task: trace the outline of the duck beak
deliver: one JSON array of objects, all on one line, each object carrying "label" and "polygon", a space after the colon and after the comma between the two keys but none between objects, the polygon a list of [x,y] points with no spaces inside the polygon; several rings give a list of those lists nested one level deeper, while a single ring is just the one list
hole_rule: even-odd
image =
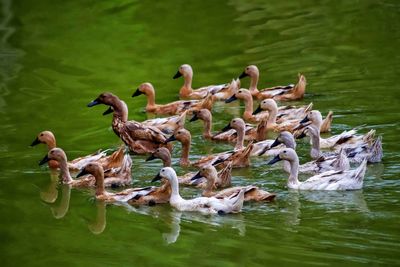
[{"label": "duck beak", "polygon": [[103,115],[106,115],[114,112],[113,108],[111,107],[109,107],[104,113],[103,111]]},{"label": "duck beak", "polygon": [[254,115],[259,113],[262,112],[261,106],[259,105],[256,110],[251,114]]},{"label": "duck beak", "polygon": [[211,164],[214,166],[215,166],[225,161],[222,159],[218,159],[213,163]]},{"label": "duck beak", "polygon": [[40,166],[48,162],[50,159],[47,154],[39,163]]},{"label": "duck beak", "polygon": [[134,93],[133,93],[132,97],[135,97],[140,95],[144,93],[140,91],[138,87]]},{"label": "duck beak", "polygon": [[282,142],[278,140],[278,139],[277,137],[273,143],[270,148],[276,147],[277,146],[281,144]]},{"label": "duck beak", "polygon": [[225,100],[225,103],[229,103],[234,101],[238,99],[237,98],[235,95],[232,95],[231,97]]},{"label": "duck beak", "polygon": [[174,135],[170,136],[166,141],[165,139],[165,143],[172,142],[170,141],[175,141],[176,139]]},{"label": "duck beak", "polygon": [[76,177],[77,178],[78,178],[85,175],[89,174],[89,172],[87,172],[85,168],[81,170]]},{"label": "duck beak", "polygon": [[162,179],[161,175],[160,174],[159,172],[152,180],[151,183],[152,181],[152,183]]},{"label": "duck beak", "polygon": [[302,132],[301,133],[301,134],[297,136],[296,135],[296,139],[301,139],[306,137],[306,135],[304,131]]},{"label": "duck beak", "polygon": [[32,147],[41,143],[38,138],[37,136],[36,139],[32,142],[30,146]]},{"label": "duck beak", "polygon": [[277,156],[275,156],[272,160],[267,163],[269,165],[271,165],[281,160],[282,160],[278,154]]},{"label": "duck beak", "polygon": [[94,100],[87,104],[87,107],[92,107],[96,105],[103,104],[97,99]]},{"label": "duck beak", "polygon": [[192,181],[199,179],[203,177],[200,173],[200,171],[195,174],[197,175],[195,175],[191,178],[191,182]]},{"label": "duck beak", "polygon": [[190,118],[189,122],[197,121],[199,119],[196,113],[195,113],[191,119]]},{"label": "duck beak", "polygon": [[177,73],[173,76],[173,79],[176,79],[182,76],[182,75],[179,71],[178,69]]},{"label": "duck beak", "polygon": [[231,127],[230,123],[224,127],[221,131],[221,132],[225,132],[233,128]]},{"label": "duck beak", "polygon": [[146,161],[151,161],[158,158],[155,156],[153,155],[155,154],[152,154],[144,161],[148,162]]},{"label": "duck beak", "polygon": [[241,75],[240,74],[239,79],[241,79],[245,77],[250,76],[248,74],[243,71]]},{"label": "duck beak", "polygon": [[310,121],[307,115],[304,119],[303,117],[303,120],[300,121],[300,124],[303,124]]}]

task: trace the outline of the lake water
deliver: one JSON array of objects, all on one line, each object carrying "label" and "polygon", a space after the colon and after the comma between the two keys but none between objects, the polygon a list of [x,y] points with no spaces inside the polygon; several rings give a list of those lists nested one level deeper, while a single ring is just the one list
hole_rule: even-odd
[{"label": "lake water", "polygon": [[[0,246],[2,266],[189,266],[362,266],[400,265],[400,194],[399,165],[400,96],[399,92],[400,62],[400,4],[397,0],[360,1],[212,1],[22,1],[0,0],[0,164],[2,172],[0,178]],[[176,100],[182,80],[171,79],[182,63],[190,63],[194,69],[194,87],[215,83],[224,83],[239,75],[247,64],[256,64],[260,70],[260,87],[296,82],[297,72],[305,73],[308,83],[306,98],[293,104],[311,103],[324,114],[334,110],[333,134],[366,123],[363,133],[373,128],[383,137],[384,158],[382,163],[368,166],[363,190],[351,192],[292,192],[285,187],[287,176],[279,166],[267,167],[265,159],[254,159],[251,167],[233,171],[234,184],[256,184],[279,195],[275,203],[267,204],[246,204],[242,214],[226,216],[205,216],[176,212],[167,205],[133,208],[111,205],[106,206],[94,200],[92,190],[72,190],[51,180],[49,170],[38,166],[38,161],[47,153],[44,146],[28,147],[39,131],[48,129],[55,133],[59,146],[65,149],[70,159],[98,150],[117,146],[120,142],[111,129],[111,116],[101,116],[106,107],[87,108],[86,104],[103,91],[111,91],[128,103],[130,119],[143,120],[148,117],[143,111],[145,97],[130,98],[139,84],[146,81],[152,82],[157,90],[157,102],[164,103]],[[161,166],[160,161],[144,162],[145,156],[133,156],[133,177],[135,186],[148,185]],[[201,123],[186,123],[193,134],[192,159],[204,154],[232,148],[227,144],[215,144],[200,138]],[[214,112],[215,130],[220,129],[244,108],[217,102]],[[308,160],[308,146],[303,140],[298,146],[302,162]],[[182,189],[187,198],[199,193],[192,189]],[[180,144],[173,153],[175,166],[179,158]],[[249,83],[248,77],[241,82],[246,88]]]}]

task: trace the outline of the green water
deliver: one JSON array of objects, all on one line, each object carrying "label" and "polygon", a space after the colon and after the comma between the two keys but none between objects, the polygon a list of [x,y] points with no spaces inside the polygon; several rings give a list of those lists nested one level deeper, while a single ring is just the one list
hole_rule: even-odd
[{"label": "green water", "polygon": [[[399,84],[400,6],[397,0],[365,1],[238,1],[22,1],[0,0],[0,164],[1,168],[0,185],[0,252],[1,266],[189,266],[362,266],[400,265],[399,150],[398,140],[400,111]],[[313,103],[325,115],[330,109],[335,112],[333,133],[362,124],[369,125],[363,131],[373,128],[383,137],[384,157],[382,164],[369,165],[363,190],[352,192],[292,192],[285,189],[286,176],[278,166],[268,167],[263,159],[253,160],[252,167],[233,171],[235,185],[253,183],[278,194],[277,202],[270,204],[246,204],[241,215],[209,217],[176,212],[167,205],[134,209],[112,205],[106,207],[94,200],[92,190],[73,190],[51,183],[48,170],[36,164],[47,153],[44,146],[28,147],[38,132],[48,129],[55,133],[60,147],[64,148],[71,159],[102,148],[116,147],[120,142],[111,129],[111,117],[100,115],[107,107],[86,108],[86,104],[103,91],[111,91],[128,103],[130,119],[143,120],[148,117],[142,111],[145,104],[144,97],[130,98],[134,90],[141,82],[152,81],[157,91],[157,101],[163,103],[175,100],[183,80],[171,79],[180,64],[190,63],[194,69],[194,87],[214,83],[224,83],[239,75],[247,64],[257,64],[261,72],[260,85],[267,86],[295,82],[298,72],[304,73],[308,81],[306,98],[297,104]],[[207,153],[229,149],[229,145],[203,141],[200,135],[201,123],[186,123],[193,134],[192,159]],[[148,185],[161,166],[159,161],[145,163],[143,156],[134,156],[133,176],[135,185]],[[239,114],[238,106],[218,103],[214,110],[215,130],[222,128],[231,118]],[[302,161],[308,160],[308,145],[303,142],[298,145]],[[184,195],[190,197],[198,194],[193,189],[183,189]],[[179,159],[180,148],[179,144],[173,154],[175,165]],[[248,87],[249,80],[244,78],[242,85]]]}]

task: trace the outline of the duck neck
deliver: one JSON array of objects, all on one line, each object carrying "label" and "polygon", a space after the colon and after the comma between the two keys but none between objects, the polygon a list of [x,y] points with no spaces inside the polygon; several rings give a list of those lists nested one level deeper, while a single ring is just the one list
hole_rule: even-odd
[{"label": "duck neck", "polygon": [[147,90],[145,94],[147,99],[147,102],[146,109],[150,109],[155,107],[156,103],[155,105],[155,91],[153,90]]},{"label": "duck neck", "polygon": [[189,139],[189,140],[182,143],[182,152],[181,156],[180,163],[182,166],[186,166],[190,165],[189,156],[191,144],[191,139]]},{"label": "duck neck", "polygon": [[290,174],[288,180],[288,184],[296,185],[300,182],[298,180],[298,176],[299,160],[297,156],[296,158],[290,161],[289,160],[290,166]]},{"label": "duck neck", "polygon": [[255,117],[252,115],[253,111],[253,99],[251,95],[247,95],[243,100],[245,105],[245,110],[243,116],[245,119],[249,119]]},{"label": "duck neck", "polygon": [[171,189],[171,192],[170,201],[172,205],[174,202],[178,202],[184,199],[180,196],[179,189],[179,185],[177,177],[175,176],[174,178],[169,181]]},{"label": "duck neck", "polygon": [[320,133],[319,129],[315,129],[315,134],[314,131],[310,131],[311,134],[310,135],[312,146],[310,153],[310,156],[314,159],[318,158],[320,155]]},{"label": "duck neck", "polygon": [[193,91],[192,86],[192,75],[188,74],[186,75],[184,75],[184,84],[181,89],[180,91],[180,95],[182,96],[186,96],[190,95]]},{"label": "duck neck", "polygon": [[275,125],[276,123],[277,112],[278,112],[277,108],[273,107],[268,110],[269,114],[267,124],[270,125]]},{"label": "duck neck", "polygon": [[171,162],[171,156],[167,156],[162,158],[164,168],[165,167],[171,167],[172,163]]},{"label": "duck neck", "polygon": [[96,196],[100,196],[105,194],[104,179],[104,173],[99,171],[96,171],[94,174],[96,181]]},{"label": "duck neck", "polygon": [[203,120],[204,122],[204,130],[203,134],[204,138],[211,138],[212,136],[211,132],[212,118],[210,117],[208,118],[207,118]]},{"label": "duck neck", "polygon": [[113,104],[112,107],[114,110],[113,114],[112,127],[115,133],[119,136],[121,131],[121,129],[123,126],[128,120],[128,110],[127,105],[122,101],[120,100]]},{"label": "duck neck", "polygon": [[263,119],[259,124],[257,127],[256,132],[256,136],[255,140],[258,141],[262,141],[266,139],[267,131],[268,133],[267,124],[267,120],[265,119]]},{"label": "duck neck", "polygon": [[55,139],[51,139],[46,142],[46,143],[48,150],[50,150],[56,147],[56,141]]},{"label": "duck neck", "polygon": [[260,91],[257,88],[259,78],[259,74],[252,74],[250,77],[250,82],[249,91],[258,93]]},{"label": "duck neck", "polygon": [[235,150],[239,150],[243,148],[244,148],[244,144],[245,130],[245,129],[241,127],[237,129],[236,128],[237,135],[237,139],[235,147]]},{"label": "duck neck", "polygon": [[62,180],[62,183],[67,184],[71,182],[72,182],[72,178],[70,174],[66,158],[65,160],[61,160],[59,163],[60,171],[60,176]]}]

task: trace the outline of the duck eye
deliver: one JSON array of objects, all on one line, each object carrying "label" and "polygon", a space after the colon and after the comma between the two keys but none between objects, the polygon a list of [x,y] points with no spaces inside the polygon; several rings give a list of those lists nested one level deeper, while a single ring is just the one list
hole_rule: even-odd
[{"label": "duck eye", "polygon": [[45,134],[41,133],[40,136],[43,136]]}]

